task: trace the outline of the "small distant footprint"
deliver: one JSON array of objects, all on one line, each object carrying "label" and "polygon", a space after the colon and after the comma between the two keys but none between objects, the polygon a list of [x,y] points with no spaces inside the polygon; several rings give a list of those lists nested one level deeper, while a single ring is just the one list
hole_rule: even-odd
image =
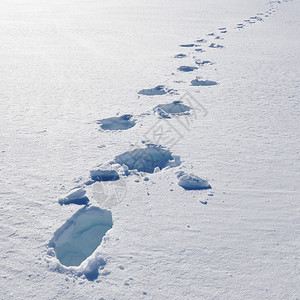
[{"label": "small distant footprint", "polygon": [[180,47],[193,47],[196,45],[194,44],[184,44],[180,45]]},{"label": "small distant footprint", "polygon": [[201,53],[205,52],[205,50],[201,48],[197,48],[194,50]]},{"label": "small distant footprint", "polygon": [[164,95],[168,93],[170,93],[175,90],[169,89],[165,89],[167,88],[163,85],[159,85],[154,88],[147,89],[143,89],[137,93],[141,95],[151,96],[160,95]]},{"label": "small distant footprint", "polygon": [[175,58],[184,58],[188,56],[185,54],[178,54],[173,57]]},{"label": "small distant footprint", "polygon": [[218,44],[212,43],[208,46],[211,48],[224,48],[224,46]]},{"label": "small distant footprint", "polygon": [[182,66],[178,68],[179,71],[184,72],[191,72],[198,69],[197,67],[187,66]]},{"label": "small distant footprint", "polygon": [[218,83],[214,81],[206,80],[201,80],[195,79],[191,81],[191,85],[194,86],[211,86],[218,85]]},{"label": "small distant footprint", "polygon": [[208,65],[212,65],[213,63],[213,62],[206,60],[199,60],[199,59],[195,61],[196,64],[200,66]]},{"label": "small distant footprint", "polygon": [[207,40],[203,39],[199,39],[195,42],[200,43],[207,43]]}]

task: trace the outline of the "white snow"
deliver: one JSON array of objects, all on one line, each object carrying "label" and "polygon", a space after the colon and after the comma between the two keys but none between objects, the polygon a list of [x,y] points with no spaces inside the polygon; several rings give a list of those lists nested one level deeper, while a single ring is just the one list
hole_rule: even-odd
[{"label": "white snow", "polygon": [[[0,4],[0,138],[0,299],[287,299],[298,299],[300,294],[299,285],[299,153],[300,1],[224,0],[199,1],[115,0],[66,1],[2,0]],[[178,185],[177,172],[208,178],[213,189],[208,191],[187,191]],[[103,172],[102,166],[121,154],[123,161],[118,165],[108,164],[119,174],[120,180],[95,182],[90,179],[90,171]],[[137,149],[145,149],[148,143],[162,145],[170,156],[168,161],[159,155],[157,160],[140,151],[143,168],[136,169],[137,157],[127,158]],[[191,108],[188,114],[180,114],[170,118],[158,118],[152,108],[179,101]],[[75,188],[83,188],[87,193],[81,198],[71,196],[71,205],[59,205],[57,200]],[[136,120],[135,126],[122,130],[111,130],[125,113]],[[108,129],[100,130],[95,120],[112,120]],[[178,72],[180,66],[200,66],[192,72]],[[206,87],[190,84],[195,79],[201,83],[214,82],[219,84]],[[88,198],[90,206],[79,207],[73,203]],[[211,44],[225,46],[219,49],[211,48]],[[214,64],[198,64],[207,60]]]}]

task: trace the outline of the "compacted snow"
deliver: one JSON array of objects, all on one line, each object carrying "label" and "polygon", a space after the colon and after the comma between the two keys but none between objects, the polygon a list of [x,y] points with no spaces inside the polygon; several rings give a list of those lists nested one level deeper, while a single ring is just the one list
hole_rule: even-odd
[{"label": "compacted snow", "polygon": [[299,122],[300,52],[299,29],[300,1],[223,0],[153,1],[83,0],[69,1],[3,0],[0,4],[1,67],[0,86],[1,139],[0,144],[0,256],[0,299],[284,299],[300,298],[299,278],[299,197]]}]

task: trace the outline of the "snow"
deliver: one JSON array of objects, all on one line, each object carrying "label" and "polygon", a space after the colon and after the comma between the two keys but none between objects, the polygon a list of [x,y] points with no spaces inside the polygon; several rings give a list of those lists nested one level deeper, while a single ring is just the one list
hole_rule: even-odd
[{"label": "snow", "polygon": [[[3,0],[0,4],[1,67],[0,86],[0,199],[0,231],[1,299],[295,299],[299,298],[299,80],[300,76],[299,63],[299,0],[267,3],[261,0],[159,1],[113,0],[69,1]],[[95,182],[90,178],[90,170],[102,171],[102,166],[119,155],[145,148],[149,142],[161,146],[173,156],[164,167],[155,166],[153,173],[129,169],[126,165],[110,165],[119,175],[119,180]],[[208,180],[212,190],[186,190],[178,185],[177,172],[197,175]],[[136,125],[125,130],[100,130],[95,121],[119,117],[126,114],[134,116]],[[88,219],[99,225],[102,211],[107,214],[106,233],[87,235],[92,242],[78,244],[70,232],[84,233],[83,228],[94,230]],[[160,105],[169,104],[179,100],[192,109],[187,113],[160,119],[152,109]],[[76,188],[83,188],[89,201],[84,208],[73,205],[59,205],[58,200]],[[51,241],[61,241],[67,258],[72,253],[63,242],[69,239],[76,247],[76,266],[61,263]],[[191,72],[177,72],[179,66],[195,66],[197,60],[213,62]],[[190,85],[195,78],[199,81],[208,79],[219,84],[208,87]],[[224,45],[221,49],[209,48],[212,43]],[[79,221],[78,231],[69,224]],[[174,58],[178,53],[186,55],[180,58]],[[93,207],[91,215],[84,213]],[[190,44],[194,47],[179,47]]]}]

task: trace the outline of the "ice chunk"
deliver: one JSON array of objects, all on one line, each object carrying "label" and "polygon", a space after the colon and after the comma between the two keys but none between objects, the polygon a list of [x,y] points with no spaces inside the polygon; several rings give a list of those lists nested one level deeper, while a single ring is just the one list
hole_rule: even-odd
[{"label": "ice chunk", "polygon": [[84,195],[86,195],[86,191],[82,188],[78,188],[71,190],[66,196],[59,199],[58,201],[60,205],[66,205],[73,204],[82,205],[86,205],[89,201],[89,199]]},{"label": "ice chunk", "polygon": [[94,169],[90,171],[91,179],[95,181],[114,181],[119,179],[119,175],[115,169],[113,169],[111,165],[103,165],[98,168]]},{"label": "ice chunk", "polygon": [[186,190],[196,190],[211,189],[211,187],[209,183],[205,180],[200,178],[197,176],[193,174],[188,174],[181,176],[178,184]]}]

